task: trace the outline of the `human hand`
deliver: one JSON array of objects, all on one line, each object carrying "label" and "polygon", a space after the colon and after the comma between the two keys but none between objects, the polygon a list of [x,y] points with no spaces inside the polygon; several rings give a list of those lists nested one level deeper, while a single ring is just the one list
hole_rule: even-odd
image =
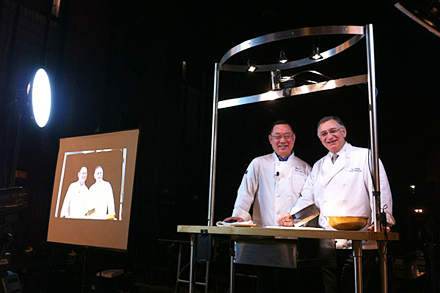
[{"label": "human hand", "polygon": [[244,219],[240,217],[229,217],[225,219],[224,218],[223,222],[244,222]]},{"label": "human hand", "polygon": [[278,225],[281,226],[286,226],[290,227],[294,226],[293,216],[287,213],[283,215],[277,220]]},{"label": "human hand", "polygon": [[[374,223],[368,227],[368,231],[374,231]],[[386,227],[386,232],[390,232],[390,227]]]}]

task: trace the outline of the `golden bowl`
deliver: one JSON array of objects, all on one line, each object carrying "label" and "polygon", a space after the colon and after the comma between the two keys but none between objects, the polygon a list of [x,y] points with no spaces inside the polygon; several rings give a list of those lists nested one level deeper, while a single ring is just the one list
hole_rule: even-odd
[{"label": "golden bowl", "polygon": [[364,228],[368,223],[369,218],[367,217],[342,216],[329,216],[325,218],[327,218],[329,223],[334,229],[339,230],[359,230]]}]

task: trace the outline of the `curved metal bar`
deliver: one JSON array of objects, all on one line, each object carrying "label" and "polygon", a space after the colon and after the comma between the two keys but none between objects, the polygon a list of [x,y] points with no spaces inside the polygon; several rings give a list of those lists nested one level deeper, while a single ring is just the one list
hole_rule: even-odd
[{"label": "curved metal bar", "polygon": [[274,91],[270,91],[261,94],[244,97],[230,99],[218,102],[218,109],[222,109],[232,107],[248,104],[259,102],[269,101],[304,94],[326,90],[330,90],[341,87],[367,83],[367,74],[357,76],[332,80],[327,81],[314,84],[300,86],[298,87]]},{"label": "curved metal bar", "polygon": [[339,34],[364,35],[364,26],[320,26],[318,27],[312,27],[289,30],[273,33],[265,35],[245,41],[234,47],[227,52],[221,59],[219,63],[219,67],[222,68],[223,64],[230,58],[238,53],[251,48],[271,42],[300,37],[309,36],[332,35]]},{"label": "curved metal bar", "polygon": [[394,6],[406,15],[415,21],[429,31],[438,37],[440,37],[440,32],[436,30],[436,29],[430,26],[408,10],[399,3],[396,3]]},{"label": "curved metal bar", "polygon": [[[284,63],[284,64],[279,63],[271,64],[260,65],[256,64],[254,66],[258,68],[253,72],[265,72],[272,71],[276,69],[280,69],[281,70],[299,67],[322,61],[335,55],[347,49],[362,39],[365,35],[356,35],[345,42],[333,48],[319,54],[324,58],[316,60],[312,59],[308,57]],[[249,66],[245,65],[241,65],[223,64],[220,70],[224,71],[241,72],[247,72]]]}]

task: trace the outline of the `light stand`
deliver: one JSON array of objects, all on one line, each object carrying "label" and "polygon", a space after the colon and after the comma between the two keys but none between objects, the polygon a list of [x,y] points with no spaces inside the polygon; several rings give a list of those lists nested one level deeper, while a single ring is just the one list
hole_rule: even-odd
[{"label": "light stand", "polygon": [[[17,132],[12,165],[12,169],[9,187],[15,187],[15,182],[19,153],[21,137],[21,121],[24,108],[31,104],[32,106],[32,115],[37,125],[41,128],[45,127],[50,117],[51,105],[51,91],[49,78],[46,72],[42,67],[36,71],[31,80],[28,84],[26,92],[26,97],[19,96],[16,100],[18,104],[18,110],[19,114],[18,117]],[[24,100],[24,105],[21,105],[22,100]]]}]

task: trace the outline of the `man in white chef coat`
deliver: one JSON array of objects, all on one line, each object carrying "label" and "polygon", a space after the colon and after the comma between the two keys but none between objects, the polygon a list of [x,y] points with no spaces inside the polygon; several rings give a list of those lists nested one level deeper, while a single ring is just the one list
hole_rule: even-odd
[{"label": "man in white chef coat", "polygon": [[[238,191],[237,197],[233,211],[232,217],[227,218],[223,221],[244,221],[253,220],[254,224],[265,226],[277,226],[277,221],[283,214],[288,213],[295,204],[300,195],[300,192],[311,168],[307,163],[295,156],[293,149],[295,141],[295,135],[290,124],[283,120],[278,120],[272,125],[268,138],[274,152],[270,154],[258,157],[252,160],[245,173]],[[289,277],[282,277],[281,275],[291,274],[293,270],[288,271],[279,269],[264,267],[257,267],[258,281],[257,288],[259,292],[285,292],[282,287],[287,283],[283,281]],[[253,203],[253,208],[252,217],[249,211]]]},{"label": "man in white chef coat", "polygon": [[78,173],[78,181],[71,183],[67,191],[62,207],[60,214],[60,218],[85,218],[85,214],[87,213],[87,209],[86,202],[88,199],[89,190],[85,183],[87,179],[87,168],[82,166]]},{"label": "man in white chef coat", "polygon": [[[347,131],[341,119],[335,116],[326,116],[318,122],[318,136],[325,148],[329,150],[328,154],[315,163],[312,170],[305,183],[300,198],[290,212],[279,219],[278,225],[292,226],[292,216],[308,206],[314,204],[320,209],[319,225],[326,229],[333,230],[325,216],[347,216],[370,217],[370,222],[364,229],[373,229],[375,199],[373,195],[374,187],[370,167],[371,156],[368,149],[355,147],[345,141]],[[323,268],[322,271],[326,292],[353,292],[353,268],[346,265],[352,261],[351,241],[336,239],[337,255],[337,269]],[[395,221],[392,215],[392,200],[390,188],[385,170],[381,162],[379,160],[379,170],[381,198],[381,211],[385,212],[388,226],[394,225]],[[375,241],[364,241],[363,246],[364,283],[366,288],[372,270],[377,252],[377,246]]]},{"label": "man in white chef coat", "polygon": [[97,166],[94,173],[95,183],[90,187],[89,192],[89,209],[93,209],[94,212],[91,216],[92,219],[115,219],[115,205],[113,191],[111,184],[103,179],[103,169],[101,166]]}]

